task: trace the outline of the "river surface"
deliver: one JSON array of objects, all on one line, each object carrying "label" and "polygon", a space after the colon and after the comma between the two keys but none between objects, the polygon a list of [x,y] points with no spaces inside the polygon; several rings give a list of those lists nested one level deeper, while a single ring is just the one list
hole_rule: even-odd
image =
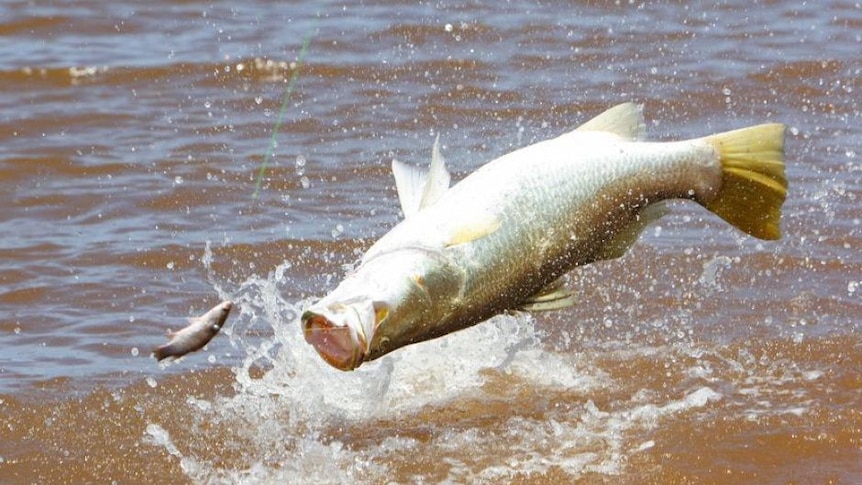
[{"label": "river surface", "polygon": [[[20,1],[0,6],[0,483],[285,483],[334,484],[587,483],[850,484],[862,482],[862,36],[862,5],[857,1],[585,2],[380,2]],[[692,202],[673,202],[672,213],[648,229],[625,257],[575,270],[568,283],[580,300],[574,308],[552,313],[505,315],[437,340],[410,346],[346,374],[329,367],[301,337],[297,315],[336,284],[365,249],[401,219],[389,165],[392,159],[426,165],[437,135],[455,181],[503,153],[560,134],[623,100],[643,103],[651,140],[685,139],[764,122],[785,122],[788,191],[780,242],[758,241],[734,229]],[[203,351],[163,365],[149,356],[166,332],[228,297],[238,304],[223,331]]]}]

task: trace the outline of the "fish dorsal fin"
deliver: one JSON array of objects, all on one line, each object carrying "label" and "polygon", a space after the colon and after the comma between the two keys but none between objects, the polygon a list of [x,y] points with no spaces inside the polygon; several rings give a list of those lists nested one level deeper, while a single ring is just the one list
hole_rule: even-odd
[{"label": "fish dorsal fin", "polygon": [[451,177],[445,166],[445,161],[440,152],[439,135],[436,136],[432,151],[432,158],[428,174],[428,180],[425,187],[420,205],[420,209],[435,203],[444,195],[449,188]]},{"label": "fish dorsal fin", "polygon": [[403,163],[396,160],[391,161],[401,207],[405,217],[409,217],[426,207],[432,205],[439,200],[448,189],[451,177],[445,167],[445,161],[440,153],[439,142],[439,134],[433,146],[431,164],[427,171]]},{"label": "fish dorsal fin", "polygon": [[565,287],[565,278],[561,277],[545,287],[538,293],[530,298],[519,307],[523,310],[530,311],[542,311],[557,310],[573,306],[576,302],[576,297]]},{"label": "fish dorsal fin", "polygon": [[609,109],[578,127],[575,131],[592,131],[609,132],[631,141],[642,141],[645,137],[646,127],[642,111],[643,106],[631,102],[627,102],[613,107]]}]

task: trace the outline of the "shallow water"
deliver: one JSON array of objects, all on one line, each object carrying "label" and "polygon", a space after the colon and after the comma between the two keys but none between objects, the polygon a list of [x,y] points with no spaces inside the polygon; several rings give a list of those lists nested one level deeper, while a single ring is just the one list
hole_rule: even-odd
[{"label": "shallow water", "polygon": [[[79,2],[4,2],[0,9],[0,207],[0,304],[0,476],[3,483],[151,482],[155,476],[182,483],[562,483],[856,483],[862,476],[862,301],[861,144],[862,136],[862,6],[857,2],[723,2],[706,10],[680,4],[544,2],[540,4],[417,3],[278,5],[271,2]],[[504,152],[562,133],[619,101],[643,102],[651,139],[683,139],[772,120],[787,123],[788,194],[780,242],[763,242],[744,236],[694,204],[681,202],[622,259],[576,270],[569,281],[581,301],[575,308],[557,313],[504,316],[441,339],[405,348],[349,374],[330,369],[301,338],[297,317],[302,308],[337,284],[347,266],[400,219],[389,163],[392,158],[423,165],[437,134],[456,180]],[[224,331],[203,352],[160,366],[148,354],[173,329],[226,297],[238,303]],[[257,200],[252,197],[293,70],[300,69]],[[311,39],[305,62],[297,63],[302,41]]]}]

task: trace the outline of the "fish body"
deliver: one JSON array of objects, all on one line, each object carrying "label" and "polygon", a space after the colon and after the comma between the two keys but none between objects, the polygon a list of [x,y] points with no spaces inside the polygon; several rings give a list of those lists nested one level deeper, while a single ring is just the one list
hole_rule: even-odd
[{"label": "fish body", "polygon": [[647,224],[665,213],[663,200],[684,198],[696,201],[740,229],[760,239],[778,239],[780,211],[787,189],[783,159],[783,124],[766,124],[697,139],[675,142],[643,142],[644,124],[640,107],[628,102],[611,109],[572,132],[514,151],[490,162],[451,188],[436,142],[428,174],[393,161],[393,168],[405,219],[368,249],[357,268],[334,290],[301,315],[305,338],[329,364],[347,371],[405,345],[433,338],[479,323],[500,312],[517,309],[540,310],[564,308],[574,301],[559,279],[574,267],[623,255]]},{"label": "fish body", "polygon": [[218,333],[223,326],[233,306],[232,301],[223,301],[201,316],[188,319],[189,325],[181,330],[174,332],[168,332],[169,341],[165,344],[155,348],[153,352],[154,357],[159,361],[169,357],[179,358],[184,355],[201,349]]}]

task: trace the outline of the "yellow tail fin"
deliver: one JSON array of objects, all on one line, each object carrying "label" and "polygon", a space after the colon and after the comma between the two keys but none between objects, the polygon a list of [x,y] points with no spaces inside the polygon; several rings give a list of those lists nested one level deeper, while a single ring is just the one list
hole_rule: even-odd
[{"label": "yellow tail fin", "polygon": [[705,207],[740,230],[760,239],[773,240],[780,238],[780,211],[786,196],[788,186],[785,174],[784,155],[784,124],[760,125],[713,135],[705,138],[719,153],[723,174],[721,189],[715,198],[704,203]]}]

